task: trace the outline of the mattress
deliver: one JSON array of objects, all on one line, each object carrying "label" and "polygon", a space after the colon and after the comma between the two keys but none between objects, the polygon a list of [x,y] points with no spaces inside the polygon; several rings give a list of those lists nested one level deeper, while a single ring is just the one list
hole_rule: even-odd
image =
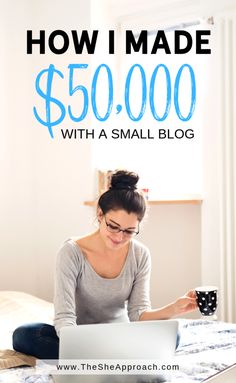
[{"label": "mattress", "polygon": [[9,291],[0,291],[0,349],[12,349],[12,334],[15,328],[23,324],[33,322],[43,322],[51,324],[53,323],[53,304],[29,294],[23,292]]}]

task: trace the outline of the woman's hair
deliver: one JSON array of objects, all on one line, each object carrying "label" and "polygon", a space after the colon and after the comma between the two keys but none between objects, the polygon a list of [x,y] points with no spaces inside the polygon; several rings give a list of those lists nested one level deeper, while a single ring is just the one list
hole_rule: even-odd
[{"label": "woman's hair", "polygon": [[119,170],[114,172],[111,176],[110,184],[110,188],[105,192],[101,195],[98,201],[98,208],[100,208],[104,214],[111,210],[117,210],[122,209],[129,213],[135,213],[140,221],[142,220],[145,214],[146,208],[146,202],[144,196],[137,189],[137,185],[139,177],[136,173],[123,170]]}]

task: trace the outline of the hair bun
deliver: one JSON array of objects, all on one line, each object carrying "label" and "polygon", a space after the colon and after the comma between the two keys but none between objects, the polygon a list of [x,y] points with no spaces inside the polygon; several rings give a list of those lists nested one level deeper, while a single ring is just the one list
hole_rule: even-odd
[{"label": "hair bun", "polygon": [[136,173],[123,170],[119,170],[114,173],[113,174],[111,177],[111,184],[110,189],[119,189],[133,190],[137,189],[137,185],[139,178],[139,177]]}]

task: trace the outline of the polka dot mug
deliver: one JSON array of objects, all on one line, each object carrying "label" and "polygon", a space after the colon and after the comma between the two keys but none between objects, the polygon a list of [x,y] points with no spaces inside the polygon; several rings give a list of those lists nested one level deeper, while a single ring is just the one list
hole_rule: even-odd
[{"label": "polka dot mug", "polygon": [[197,303],[200,311],[203,316],[213,316],[216,310],[217,306],[217,296],[218,288],[215,286],[200,286],[202,287],[197,287],[195,288],[196,296]]}]

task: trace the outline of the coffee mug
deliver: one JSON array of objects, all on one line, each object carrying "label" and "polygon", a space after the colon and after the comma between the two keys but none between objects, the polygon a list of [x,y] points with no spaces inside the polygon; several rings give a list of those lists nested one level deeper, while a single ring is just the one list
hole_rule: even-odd
[{"label": "coffee mug", "polygon": [[202,315],[206,316],[210,316],[214,315],[215,312],[217,307],[217,296],[218,288],[215,286],[201,286],[195,288],[197,304]]}]

